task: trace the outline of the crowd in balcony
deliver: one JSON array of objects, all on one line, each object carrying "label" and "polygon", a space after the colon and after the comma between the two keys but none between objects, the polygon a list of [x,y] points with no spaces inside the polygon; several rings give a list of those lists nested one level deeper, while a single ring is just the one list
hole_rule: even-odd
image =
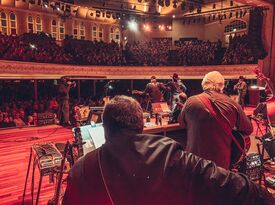
[{"label": "crowd in balcony", "polygon": [[[149,41],[138,41],[126,44],[124,50],[116,42],[107,43],[100,41],[96,41],[78,40],[70,38],[65,39],[60,47],[51,36],[44,33],[33,34],[29,33],[18,36],[9,36],[0,33],[0,59],[19,61],[51,63],[66,64],[120,66],[129,65],[152,66],[163,66],[174,65],[195,66],[221,64],[238,64],[255,63],[258,59],[262,57],[262,52],[254,48],[247,35],[241,36],[235,36],[231,41],[223,57],[219,57],[221,54],[221,41],[215,42],[196,40],[180,41],[172,48],[172,38],[167,38],[153,39]],[[175,61],[171,63],[171,52]]]},{"label": "crowd in balcony", "polygon": [[133,59],[135,65],[154,66],[159,66],[168,65],[168,58],[169,50],[171,50],[172,44],[172,39],[170,38],[164,38],[162,39],[154,39],[150,41],[138,41],[131,43],[127,43],[126,46],[126,51]]},{"label": "crowd in balcony", "polygon": [[257,60],[262,58],[266,55],[264,50],[254,46],[257,44],[247,35],[243,35],[241,36],[235,36],[234,38],[230,38],[229,41],[229,46],[226,51],[224,55],[222,60],[222,64],[248,64],[257,63]]},{"label": "crowd in balcony", "polygon": [[216,42],[204,41],[197,40],[193,40],[191,41],[179,41],[176,46],[176,50],[178,51],[178,65],[193,66],[209,65],[218,64],[218,59],[217,55],[220,50],[222,45],[221,41]]}]

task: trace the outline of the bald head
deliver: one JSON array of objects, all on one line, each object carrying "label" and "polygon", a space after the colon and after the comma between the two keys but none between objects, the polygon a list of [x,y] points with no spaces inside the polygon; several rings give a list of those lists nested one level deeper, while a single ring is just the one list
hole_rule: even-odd
[{"label": "bald head", "polygon": [[222,92],[224,87],[225,82],[224,78],[220,72],[216,71],[212,71],[212,72],[207,73],[204,77],[202,81],[202,87],[204,91],[208,90],[213,91]]}]

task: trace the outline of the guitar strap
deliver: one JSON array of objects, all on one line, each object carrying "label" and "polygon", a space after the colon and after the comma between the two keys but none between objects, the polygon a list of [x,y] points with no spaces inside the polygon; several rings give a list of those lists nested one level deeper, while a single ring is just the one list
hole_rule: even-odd
[{"label": "guitar strap", "polygon": [[199,95],[198,97],[201,101],[207,108],[212,116],[216,121],[223,129],[226,134],[231,137],[233,141],[236,145],[239,150],[242,154],[246,155],[245,151],[244,150],[241,146],[237,140],[231,132],[231,128],[230,131],[227,126],[223,123],[221,119],[224,118],[224,117],[218,114],[214,109],[212,104],[210,100],[206,95],[202,94],[203,95]]}]

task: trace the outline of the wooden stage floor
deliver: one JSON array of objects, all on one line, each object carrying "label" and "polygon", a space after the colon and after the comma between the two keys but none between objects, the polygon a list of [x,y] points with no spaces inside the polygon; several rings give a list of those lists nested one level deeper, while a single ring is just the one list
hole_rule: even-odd
[{"label": "wooden stage floor", "polygon": [[[17,128],[4,130],[0,130],[0,205],[16,205],[21,204],[22,197],[24,188],[24,184],[26,175],[30,151],[30,147],[35,143],[52,142],[59,142],[64,143],[68,140],[72,141],[73,138],[71,129],[62,127],[57,125],[53,125],[49,126],[41,127]],[[42,177],[43,178],[39,205],[44,205],[53,197],[54,189],[54,185],[49,182],[49,176]],[[30,192],[31,178],[31,171],[30,173],[25,200],[25,204],[31,204],[31,196]],[[256,145],[257,141],[252,134],[252,144],[250,152],[257,152]],[[39,171],[36,167],[35,180],[35,191],[34,196],[36,196],[36,192],[39,179]],[[252,111],[248,109],[247,112]]]},{"label": "wooden stage floor", "polygon": [[[14,205],[21,204],[22,197],[24,188],[24,184],[26,175],[30,151],[30,147],[35,143],[52,142],[61,142],[66,143],[67,140],[72,140],[72,133],[71,129],[55,125],[40,127],[23,128],[19,128],[4,130],[0,130],[0,205]],[[49,176],[43,177],[40,199],[38,205],[43,205],[47,204],[48,200],[52,198],[54,191],[54,187],[52,183],[49,183]],[[28,182],[26,199],[24,204],[31,204],[30,199],[31,171]],[[35,191],[34,196],[36,196],[36,192],[39,179],[39,172],[36,168],[35,179]]]}]

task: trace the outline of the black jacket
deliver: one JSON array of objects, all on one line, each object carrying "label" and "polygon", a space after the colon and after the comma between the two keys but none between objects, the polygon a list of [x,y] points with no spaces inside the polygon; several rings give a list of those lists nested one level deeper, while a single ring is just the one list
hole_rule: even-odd
[{"label": "black jacket", "polygon": [[169,138],[153,135],[134,135],[126,132],[114,137],[99,149],[89,153],[84,157],[78,161],[72,169],[68,179],[68,186],[63,201],[63,205],[79,204],[84,205],[109,205],[113,204],[120,205],[191,205],[221,205],[238,204],[257,205],[274,204],[273,198],[256,184],[250,181],[243,175],[236,174],[216,166],[213,162],[202,159],[190,153],[183,152],[182,146]]}]

